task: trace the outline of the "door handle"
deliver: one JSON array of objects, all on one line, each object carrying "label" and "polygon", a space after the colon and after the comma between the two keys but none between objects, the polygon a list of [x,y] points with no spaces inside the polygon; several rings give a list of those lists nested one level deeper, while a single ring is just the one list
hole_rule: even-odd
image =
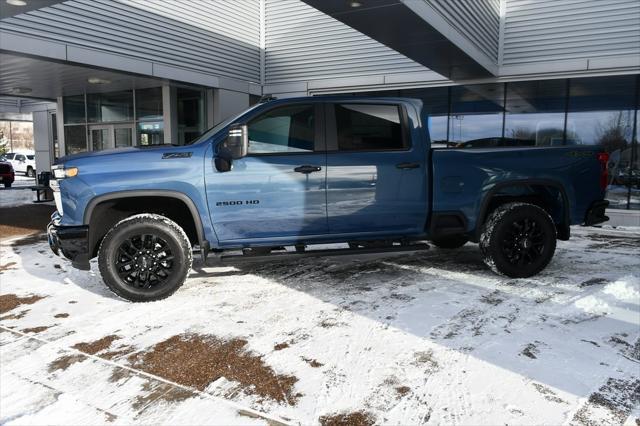
[{"label": "door handle", "polygon": [[294,168],[295,173],[296,172],[305,174],[309,174],[313,172],[321,171],[322,168],[319,166],[307,165],[304,165]]},{"label": "door handle", "polygon": [[412,169],[419,168],[420,166],[420,164],[416,162],[402,162],[404,163],[400,163],[396,164],[396,167],[400,169]]}]

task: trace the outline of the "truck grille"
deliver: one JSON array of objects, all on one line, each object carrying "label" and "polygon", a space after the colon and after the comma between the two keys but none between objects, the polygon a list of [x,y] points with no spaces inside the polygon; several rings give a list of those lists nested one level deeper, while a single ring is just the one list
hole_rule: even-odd
[{"label": "truck grille", "polygon": [[0,173],[3,174],[8,174],[12,172],[11,167],[10,165],[5,163],[6,164],[0,164]]}]

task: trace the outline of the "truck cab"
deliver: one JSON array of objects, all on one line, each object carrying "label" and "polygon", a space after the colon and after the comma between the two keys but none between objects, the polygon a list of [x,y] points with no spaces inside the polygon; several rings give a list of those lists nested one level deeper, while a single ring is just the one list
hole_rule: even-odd
[{"label": "truck cab", "polygon": [[[456,248],[470,241],[479,243],[486,262],[493,270],[513,277],[534,275],[546,266],[553,254],[556,239],[568,239],[570,224],[593,224],[605,220],[602,179],[607,164],[598,147],[508,147],[496,149],[432,148],[420,100],[400,98],[358,98],[345,96],[284,99],[260,104],[204,133],[193,145],[125,149],[63,157],[53,169],[57,210],[48,229],[51,248],[72,260],[75,267],[89,269],[89,259],[95,257],[106,284],[118,295],[137,302],[167,297],[183,283],[191,265],[192,247],[205,259],[238,261],[245,258],[342,254],[313,249],[317,244],[346,243],[345,255],[376,251],[416,250],[425,248],[424,239],[444,248]],[[504,249],[502,240],[509,240],[509,249]]]}]

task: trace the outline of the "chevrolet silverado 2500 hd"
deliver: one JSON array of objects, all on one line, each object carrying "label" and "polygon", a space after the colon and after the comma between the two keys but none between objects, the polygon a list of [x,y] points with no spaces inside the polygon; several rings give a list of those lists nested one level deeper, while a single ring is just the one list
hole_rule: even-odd
[{"label": "chevrolet silverado 2500 hd", "polygon": [[[592,225],[606,220],[607,154],[597,146],[451,148],[431,146],[421,100],[396,98],[314,97],[276,100],[257,105],[209,130],[188,146],[163,145],[78,154],[62,158],[53,168],[53,186],[57,209],[47,230],[52,251],[61,253],[80,269],[89,269],[89,260],[96,257],[104,282],[114,293],[131,301],[150,301],[170,296],[184,282],[191,267],[194,246],[205,261],[239,260],[246,258],[329,255],[422,249],[426,239],[441,248],[457,248],[470,241],[478,243],[485,263],[496,272],[512,277],[529,277],[546,267],[554,253],[557,239],[568,240],[572,224]],[[325,243],[348,243],[349,248],[325,250],[316,248]]]}]

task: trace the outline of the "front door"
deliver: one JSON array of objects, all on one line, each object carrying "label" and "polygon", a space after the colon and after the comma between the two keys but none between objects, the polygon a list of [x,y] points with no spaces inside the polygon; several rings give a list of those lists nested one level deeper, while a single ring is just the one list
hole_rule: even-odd
[{"label": "front door", "polygon": [[234,161],[232,171],[218,172],[213,163],[214,152],[206,165],[209,170],[206,177],[206,188],[211,217],[217,236],[221,243],[233,244],[253,242],[259,243],[262,238],[270,242],[279,241],[283,243],[304,240],[314,235],[323,235],[328,232],[326,210],[326,156],[321,135],[321,105],[313,103],[304,103],[271,108],[248,122],[249,140],[248,156]]},{"label": "front door", "polygon": [[345,103],[327,105],[327,198],[329,230],[331,234],[342,234],[357,233],[360,238],[369,235],[373,237],[385,234],[402,235],[420,233],[425,228],[427,201],[425,160],[426,154],[420,146],[411,144],[407,115],[402,106],[390,103]]}]

